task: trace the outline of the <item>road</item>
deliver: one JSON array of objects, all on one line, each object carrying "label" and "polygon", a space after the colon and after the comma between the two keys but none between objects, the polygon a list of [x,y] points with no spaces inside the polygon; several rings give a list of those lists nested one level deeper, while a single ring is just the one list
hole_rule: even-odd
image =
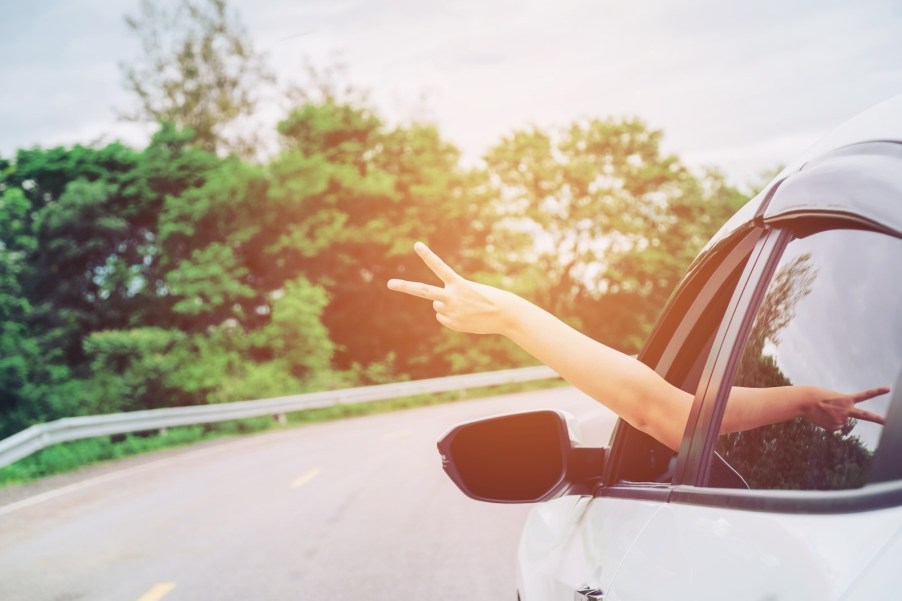
[{"label": "road", "polygon": [[504,412],[547,407],[562,408],[586,419],[587,443],[604,444],[614,419],[602,407],[572,388],[555,388],[294,428],[154,455],[84,470],[60,488],[45,490],[47,483],[0,491],[0,600],[134,600],[139,601],[305,599],[472,601],[515,598],[514,557],[518,534],[530,506],[479,503],[464,497],[444,475],[434,444],[440,434],[459,422]]}]

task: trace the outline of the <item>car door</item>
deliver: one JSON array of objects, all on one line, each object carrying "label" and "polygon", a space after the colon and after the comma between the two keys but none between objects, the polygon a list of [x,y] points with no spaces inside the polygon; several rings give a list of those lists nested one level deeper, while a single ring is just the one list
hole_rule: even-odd
[{"label": "car door", "polygon": [[[676,454],[651,438],[620,421],[612,437],[612,453],[605,473],[609,475],[602,494],[591,497],[566,497],[537,505],[528,517],[518,551],[518,579],[521,597],[524,601],[557,599],[592,598],[593,591],[609,591],[624,558],[641,533],[657,513],[666,505]],[[641,358],[659,367],[659,372],[675,385],[694,391],[700,380],[707,356],[715,341],[715,335],[736,289],[747,276],[746,268],[751,256],[758,251],[758,242],[764,230],[750,226],[737,231],[714,250],[697,261],[666,309],[666,313]],[[668,344],[656,344],[655,340],[672,342]]]},{"label": "car door", "polygon": [[[902,531],[902,466],[899,457],[902,401],[902,240],[897,233],[851,214],[809,212],[774,216],[757,246],[758,252],[747,266],[748,279],[737,288],[699,382],[692,413],[666,498],[633,542],[604,594],[606,600],[699,599],[763,600],[840,599],[855,589],[876,590],[865,578],[887,578],[888,566],[900,564],[898,537]],[[862,403],[869,410],[890,418],[887,426],[854,420],[839,432],[828,432],[800,418],[747,431],[720,435],[720,424],[734,386],[757,388],[788,386],[815,386],[848,394],[885,385],[892,390]],[[734,471],[743,479],[738,481],[728,475]],[[890,590],[882,598],[896,598]]]}]

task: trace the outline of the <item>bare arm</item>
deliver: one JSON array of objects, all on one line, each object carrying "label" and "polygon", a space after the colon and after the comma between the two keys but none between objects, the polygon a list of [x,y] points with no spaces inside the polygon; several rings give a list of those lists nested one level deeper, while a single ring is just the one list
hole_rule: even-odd
[{"label": "bare arm", "polygon": [[720,432],[725,433],[746,430],[795,418],[802,417],[827,430],[837,430],[843,427],[850,418],[885,424],[884,418],[878,414],[859,408],[856,404],[891,391],[885,386],[851,394],[844,394],[814,386],[785,386],[769,388],[754,388],[732,387]]},{"label": "bare arm", "polygon": [[[431,300],[439,322],[453,330],[481,334],[501,334],[559,373],[564,379],[613,411],[635,427],[647,433],[672,449],[678,450],[693,399],[691,395],[670,384],[654,371],[637,360],[588,337],[567,325],[546,311],[514,294],[468,280],[460,276],[423,244],[418,243],[414,249],[427,265],[443,282],[443,287],[394,279],[387,282],[390,289]],[[879,422],[880,417],[854,407],[855,403],[888,391],[888,389],[875,389],[854,395],[842,395],[814,387],[789,387],[766,389],[734,388],[727,407],[721,431],[728,432],[748,429],[802,416],[825,428],[838,429],[849,416]]]}]

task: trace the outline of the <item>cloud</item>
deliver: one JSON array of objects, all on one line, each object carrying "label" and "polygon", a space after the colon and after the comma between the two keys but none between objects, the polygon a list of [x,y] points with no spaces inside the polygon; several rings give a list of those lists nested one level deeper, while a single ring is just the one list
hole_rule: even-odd
[{"label": "cloud", "polygon": [[[473,159],[510,130],[533,123],[543,126],[564,125],[576,118],[627,114],[642,116],[651,126],[664,129],[667,146],[694,161],[712,158],[738,180],[778,162],[791,160],[796,141],[816,137],[863,108],[902,90],[902,76],[895,57],[902,56],[901,15],[891,0],[841,1],[771,0],[742,5],[706,0],[655,0],[645,3],[620,3],[592,0],[529,1],[347,0],[233,0],[257,47],[267,53],[282,82],[301,80],[305,56],[318,66],[335,62],[336,52],[347,66],[351,83],[369,89],[380,111],[392,122],[430,114],[447,137]],[[111,132],[118,131],[113,106],[127,106],[130,100],[122,89],[117,64],[139,53],[117,11],[136,10],[138,5],[111,10],[104,0],[15,4],[9,17],[14,35],[0,41],[0,49],[15,85],[0,90],[0,152],[53,137],[56,130],[77,131],[77,122],[108,123]],[[282,109],[272,106],[264,111],[273,122]]]}]

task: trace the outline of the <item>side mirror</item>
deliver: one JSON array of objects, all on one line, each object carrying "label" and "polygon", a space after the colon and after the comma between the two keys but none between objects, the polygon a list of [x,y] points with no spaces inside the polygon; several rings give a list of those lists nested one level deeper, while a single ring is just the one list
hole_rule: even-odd
[{"label": "side mirror", "polygon": [[502,503],[528,503],[542,501],[566,494],[589,494],[602,477],[607,449],[582,447],[571,432],[570,422],[573,418],[557,410],[542,410],[488,418],[457,426],[448,431],[437,443],[445,471],[462,492],[477,500]]}]

